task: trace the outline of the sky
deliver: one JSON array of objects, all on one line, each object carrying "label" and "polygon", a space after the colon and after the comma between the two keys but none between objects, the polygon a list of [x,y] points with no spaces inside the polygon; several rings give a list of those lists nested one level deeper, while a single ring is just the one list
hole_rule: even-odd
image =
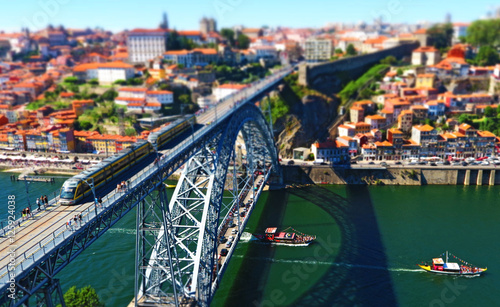
[{"label": "sky", "polygon": [[159,25],[163,12],[167,12],[170,27],[180,30],[199,30],[199,20],[203,17],[213,17],[217,20],[218,28],[242,25],[247,27],[280,26],[297,28],[308,27],[321,27],[329,23],[343,22],[352,23],[363,21],[370,23],[378,16],[384,16],[385,22],[398,23],[415,23],[420,21],[439,22],[444,21],[446,13],[450,13],[454,22],[469,22],[486,16],[486,12],[499,5],[498,1],[486,0],[465,1],[461,0],[450,1],[430,0],[356,0],[344,1],[322,0],[161,0],[29,0],[13,1],[3,0],[0,4],[0,31],[19,31],[21,27],[28,27],[32,30],[39,30],[49,24],[56,26],[63,25],[68,28],[94,28],[98,26],[113,31],[137,28],[154,28]]}]

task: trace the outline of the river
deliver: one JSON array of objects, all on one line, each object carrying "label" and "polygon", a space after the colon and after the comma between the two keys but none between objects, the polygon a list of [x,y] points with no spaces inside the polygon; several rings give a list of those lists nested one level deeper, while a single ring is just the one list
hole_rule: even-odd
[{"label": "river", "polygon": [[[500,250],[497,240],[500,231],[498,198],[500,187],[452,186],[312,186],[264,193],[254,211],[213,301],[213,306],[336,306],[495,306],[500,300],[500,278],[496,263]],[[134,278],[135,212],[131,212],[62,271],[59,276],[64,292],[71,286],[93,286],[107,306],[126,306],[133,298]],[[472,278],[439,276],[420,271],[415,264],[441,255],[446,250],[476,265],[489,267],[484,276]],[[284,228],[291,226],[299,231],[318,236],[317,242],[307,247],[294,247],[265,245],[254,240],[249,234],[262,231],[269,226]],[[8,173],[0,173],[0,183],[8,188],[0,190],[0,197],[5,203],[0,212],[0,218],[4,219],[7,213],[7,195],[14,194],[19,203],[27,201],[24,183],[10,181]],[[55,183],[34,183],[30,184],[30,199],[34,204],[34,196],[40,193],[51,193],[59,188],[62,181]]]}]

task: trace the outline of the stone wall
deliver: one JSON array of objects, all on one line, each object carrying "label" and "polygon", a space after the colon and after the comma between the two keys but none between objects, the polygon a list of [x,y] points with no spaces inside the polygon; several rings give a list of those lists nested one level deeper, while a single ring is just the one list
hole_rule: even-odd
[{"label": "stone wall", "polygon": [[411,55],[412,51],[420,46],[418,42],[414,42],[412,43],[406,43],[395,47],[364,55],[349,57],[331,62],[319,64],[301,64],[299,68],[299,84],[306,86],[312,86],[312,85],[316,79],[322,76],[334,75],[341,72],[352,72],[352,79],[359,77],[359,76],[367,66],[373,65],[390,55],[400,58]]},{"label": "stone wall", "polygon": [[305,184],[314,183],[337,184],[358,184],[381,185],[500,185],[500,173],[493,169],[469,169],[457,168],[453,169],[449,168],[398,168],[348,169],[342,168],[334,169],[330,167],[322,166],[288,166],[283,166],[284,182],[288,184]]}]

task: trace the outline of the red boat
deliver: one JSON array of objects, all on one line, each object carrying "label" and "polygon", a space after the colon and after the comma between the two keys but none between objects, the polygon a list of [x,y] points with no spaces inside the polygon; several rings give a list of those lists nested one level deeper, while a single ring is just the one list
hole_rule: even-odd
[{"label": "red boat", "polygon": [[277,232],[276,226],[271,228],[267,228],[264,235],[260,234],[254,234],[255,237],[263,242],[272,243],[277,243],[291,245],[296,245],[300,244],[303,245],[307,245],[316,239],[316,236],[312,236],[301,233],[297,231],[295,232],[287,232],[285,231],[292,228],[290,227],[281,232]]}]

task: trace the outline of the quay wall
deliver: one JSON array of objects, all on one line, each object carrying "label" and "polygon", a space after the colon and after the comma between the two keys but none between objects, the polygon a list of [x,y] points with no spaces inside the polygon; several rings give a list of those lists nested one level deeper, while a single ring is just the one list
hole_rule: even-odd
[{"label": "quay wall", "polygon": [[496,169],[491,167],[485,168],[453,168],[449,167],[445,168],[435,167],[430,168],[408,167],[382,168],[332,168],[328,166],[295,166],[283,165],[283,176],[285,184],[300,184],[319,183],[332,184],[393,185],[500,185],[500,172],[496,172]]}]

